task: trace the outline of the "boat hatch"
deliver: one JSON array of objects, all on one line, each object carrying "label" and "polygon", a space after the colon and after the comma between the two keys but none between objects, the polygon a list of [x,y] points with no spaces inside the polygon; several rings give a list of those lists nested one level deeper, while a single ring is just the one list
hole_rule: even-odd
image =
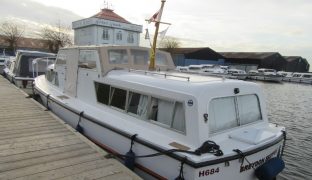
[{"label": "boat hatch", "polygon": [[241,141],[246,143],[253,144],[255,145],[272,138],[275,137],[275,134],[271,132],[269,132],[265,130],[259,129],[251,128],[246,130],[233,133],[228,136],[232,139],[233,139]]}]

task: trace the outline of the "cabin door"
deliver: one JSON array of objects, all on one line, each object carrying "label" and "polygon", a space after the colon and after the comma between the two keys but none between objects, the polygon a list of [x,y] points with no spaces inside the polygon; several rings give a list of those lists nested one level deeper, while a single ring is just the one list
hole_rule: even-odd
[{"label": "cabin door", "polygon": [[65,80],[65,93],[71,96],[75,97],[77,93],[77,72],[78,66],[79,50],[77,49],[70,49],[66,50],[66,61]]}]

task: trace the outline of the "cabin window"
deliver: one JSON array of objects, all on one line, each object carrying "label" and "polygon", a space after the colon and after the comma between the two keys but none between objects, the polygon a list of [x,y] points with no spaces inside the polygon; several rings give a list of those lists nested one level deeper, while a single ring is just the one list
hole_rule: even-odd
[{"label": "cabin window", "polygon": [[235,127],[237,126],[237,120],[235,106],[235,101],[234,97],[228,97],[224,98],[220,98],[214,99],[210,102],[209,115],[209,128],[212,133],[216,132]]},{"label": "cabin window", "polygon": [[239,126],[251,123],[262,119],[258,97],[255,95],[243,95],[241,96],[218,98],[211,100],[209,107],[209,118],[208,120],[210,133],[214,133]]},{"label": "cabin window", "polygon": [[238,96],[237,99],[237,104],[239,117],[240,125],[242,125],[257,121],[262,119],[260,111],[260,107],[258,99],[256,95],[244,95],[242,96]]},{"label": "cabin window", "polygon": [[152,97],[151,102],[151,104],[149,114],[149,119],[150,119],[160,124],[173,129],[183,132],[185,132],[185,123],[184,108],[182,103],[160,99]]},{"label": "cabin window", "polygon": [[66,56],[63,54],[58,54],[56,59],[56,63],[54,64],[61,65],[66,64]]},{"label": "cabin window", "polygon": [[94,50],[80,50],[79,55],[79,67],[82,68],[92,69],[96,69],[96,62],[98,59],[98,52]]},{"label": "cabin window", "polygon": [[123,32],[119,31],[116,36],[116,39],[119,41],[123,40],[122,39],[122,33]]},{"label": "cabin window", "polygon": [[48,70],[46,73],[46,76],[45,76],[47,80],[53,84],[53,85],[58,86],[59,86],[58,76],[57,72],[56,72],[52,70]]},{"label": "cabin window", "polygon": [[95,88],[97,97],[97,101],[104,104],[108,105],[109,101],[110,86],[108,85],[95,82]]},{"label": "cabin window", "polygon": [[185,111],[183,103],[175,101],[170,100],[166,100],[145,95],[139,93],[118,88],[105,84],[95,82],[95,87],[97,99],[98,102],[123,110],[132,115],[144,120],[149,120],[159,125],[181,132],[185,132]]},{"label": "cabin window", "polygon": [[144,50],[133,50],[132,48],[131,52],[131,56],[132,54],[133,60],[135,65],[147,65],[149,60],[149,52]]},{"label": "cabin window", "polygon": [[312,75],[305,74],[301,77],[306,78],[311,78],[312,76]]},{"label": "cabin window", "polygon": [[147,115],[148,100],[148,96],[133,92],[130,91],[129,93],[129,97],[128,102],[127,112],[132,113],[137,115],[143,119],[145,119]]},{"label": "cabin window", "polygon": [[117,108],[125,110],[126,99],[127,95],[127,91],[122,89],[111,87],[111,98],[110,105]]},{"label": "cabin window", "polygon": [[109,30],[107,29],[103,29],[102,39],[105,40],[109,40]]},{"label": "cabin window", "polygon": [[156,53],[156,65],[167,65],[167,59],[165,54],[161,53]]},{"label": "cabin window", "polygon": [[108,51],[109,61],[110,64],[127,64],[128,62],[128,55],[126,50],[124,49],[120,50],[116,49],[118,50],[113,49],[115,50],[110,50]]}]

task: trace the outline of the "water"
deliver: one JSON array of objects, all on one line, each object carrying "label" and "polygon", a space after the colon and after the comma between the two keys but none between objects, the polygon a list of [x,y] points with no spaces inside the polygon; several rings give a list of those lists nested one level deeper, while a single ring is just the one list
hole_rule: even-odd
[{"label": "water", "polygon": [[271,83],[255,82],[263,88],[266,98],[269,121],[286,127],[287,133],[287,138],[286,147],[284,155],[286,166],[285,170],[283,171],[278,179],[285,180],[307,180],[312,179],[312,85],[308,85],[289,83],[277,84]]}]

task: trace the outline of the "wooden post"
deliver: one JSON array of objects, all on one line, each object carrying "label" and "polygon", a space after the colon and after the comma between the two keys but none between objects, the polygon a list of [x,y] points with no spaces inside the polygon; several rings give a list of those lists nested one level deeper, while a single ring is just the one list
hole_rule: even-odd
[{"label": "wooden post", "polygon": [[156,51],[157,39],[159,28],[162,12],[164,5],[164,4],[166,1],[167,0],[162,0],[161,2],[161,6],[158,16],[157,20],[156,18],[155,27],[156,27],[152,45],[151,52],[149,68],[150,71],[154,71],[155,69],[155,63],[156,65],[155,61]]}]

